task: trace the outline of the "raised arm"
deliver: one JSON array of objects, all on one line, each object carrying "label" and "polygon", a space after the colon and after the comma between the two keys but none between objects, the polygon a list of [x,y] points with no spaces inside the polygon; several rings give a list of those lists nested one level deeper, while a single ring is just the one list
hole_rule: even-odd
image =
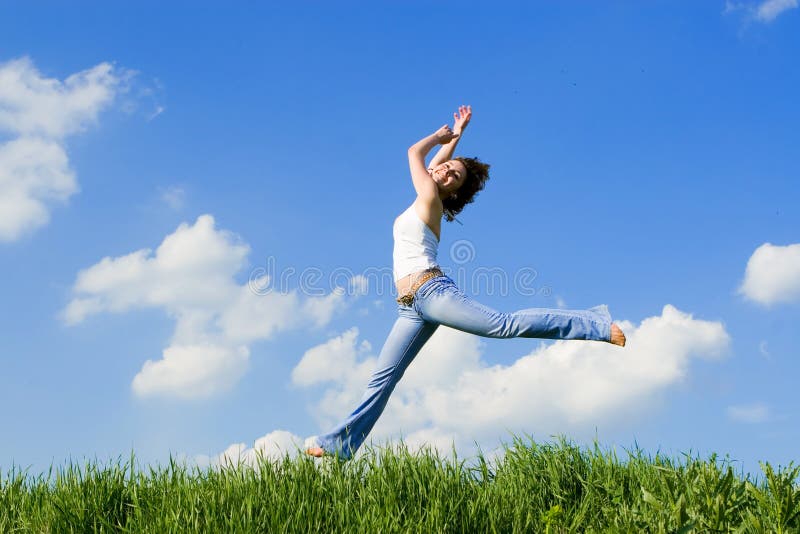
[{"label": "raised arm", "polygon": [[418,196],[426,201],[430,201],[438,197],[438,189],[436,183],[428,172],[425,165],[425,158],[432,148],[438,144],[446,144],[457,138],[458,134],[453,133],[448,125],[444,125],[439,130],[417,142],[408,149],[408,154],[409,166],[413,184]]},{"label": "raised arm", "polygon": [[454,115],[454,120],[453,133],[458,134],[458,137],[456,137],[448,143],[443,145],[428,165],[428,168],[433,168],[440,164],[452,159],[456,146],[464,130],[469,123],[472,114],[471,107],[462,105]]}]

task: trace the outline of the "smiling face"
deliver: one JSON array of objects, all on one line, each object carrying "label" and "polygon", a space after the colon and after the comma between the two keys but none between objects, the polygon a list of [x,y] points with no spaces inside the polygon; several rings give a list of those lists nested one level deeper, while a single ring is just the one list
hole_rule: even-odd
[{"label": "smiling face", "polygon": [[450,160],[439,165],[433,169],[432,178],[436,182],[440,192],[447,193],[452,193],[458,190],[465,181],[467,174],[467,170],[464,164],[457,160]]}]

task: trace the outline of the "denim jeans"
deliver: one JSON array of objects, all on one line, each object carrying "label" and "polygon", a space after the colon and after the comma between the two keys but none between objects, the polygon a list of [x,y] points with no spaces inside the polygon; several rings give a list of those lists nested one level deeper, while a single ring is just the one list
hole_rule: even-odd
[{"label": "denim jeans", "polygon": [[595,340],[610,341],[611,318],[606,305],[601,305],[585,310],[572,310],[537,308],[524,309],[509,313],[500,312],[479,303],[464,294],[448,276],[438,276],[424,283],[417,291],[412,306],[398,305],[398,317],[381,350],[376,368],[357,407],[342,423],[326,434],[316,437],[316,443],[328,453],[348,460],[362,444],[383,411],[393,390],[414,358],[439,326],[443,325],[484,337],[499,338],[525,337],[530,338]]}]

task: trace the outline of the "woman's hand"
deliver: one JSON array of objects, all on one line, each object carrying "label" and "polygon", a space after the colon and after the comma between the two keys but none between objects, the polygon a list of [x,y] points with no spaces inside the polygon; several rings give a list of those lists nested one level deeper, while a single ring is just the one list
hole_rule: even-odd
[{"label": "woman's hand", "polygon": [[452,129],[444,126],[434,134],[437,143],[443,145],[439,150],[428,166],[428,168],[432,168],[452,158],[456,146],[464,129],[470,121],[472,112],[471,107],[462,105],[458,108],[458,112],[454,113],[454,125]]},{"label": "woman's hand", "polygon": [[444,125],[438,130],[434,134],[436,138],[437,143],[443,145],[447,144],[454,139],[458,138],[460,134],[453,132],[449,125]]},{"label": "woman's hand", "polygon": [[454,122],[453,131],[459,134],[463,132],[463,131],[469,123],[472,115],[471,106],[467,105],[467,106],[462,105],[459,108],[457,113],[454,113]]}]

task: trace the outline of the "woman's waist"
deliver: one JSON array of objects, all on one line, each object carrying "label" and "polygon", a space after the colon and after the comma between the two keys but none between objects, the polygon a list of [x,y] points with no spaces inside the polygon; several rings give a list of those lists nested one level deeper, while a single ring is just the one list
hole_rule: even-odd
[{"label": "woman's waist", "polygon": [[417,271],[402,277],[396,281],[397,293],[399,297],[407,295],[418,289],[419,285],[426,280],[437,276],[441,276],[444,274],[438,266],[434,266],[423,270]]}]

